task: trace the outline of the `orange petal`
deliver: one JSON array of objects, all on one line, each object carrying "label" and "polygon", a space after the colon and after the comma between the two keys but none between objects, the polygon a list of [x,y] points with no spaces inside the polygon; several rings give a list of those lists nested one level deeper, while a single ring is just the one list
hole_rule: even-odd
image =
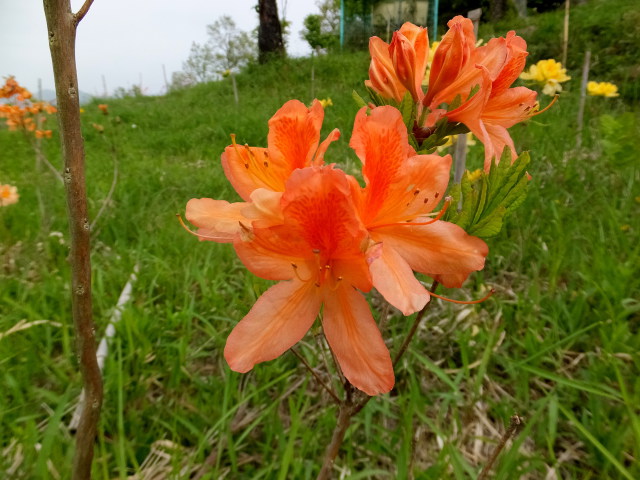
[{"label": "orange petal", "polygon": [[392,60],[395,73],[398,79],[411,94],[415,102],[421,101],[423,96],[422,87],[422,82],[425,72],[428,59],[428,42],[426,29],[406,22],[399,31],[395,32],[391,43],[389,47],[389,52]]},{"label": "orange petal", "polygon": [[481,239],[469,235],[460,227],[452,223],[441,221],[437,221],[433,224],[422,226],[383,227],[375,230],[375,237],[385,245],[396,250],[407,262],[413,270],[430,275],[445,274],[468,274],[483,268],[488,249],[487,245]]},{"label": "orange petal", "polygon": [[406,316],[422,309],[427,303],[430,297],[428,292],[415,277],[411,268],[403,258],[392,248],[382,244],[382,255],[371,263],[370,268],[374,286],[390,304],[397,308]]},{"label": "orange petal", "polygon": [[387,191],[385,201],[376,215],[367,225],[368,229],[376,225],[399,222],[405,222],[417,216],[429,213],[435,208],[443,197],[448,185],[452,159],[450,155],[442,157],[438,155],[417,155],[407,159],[390,186]]},{"label": "orange petal", "polygon": [[226,177],[243,200],[248,201],[252,192],[260,187],[275,191],[283,191],[286,179],[291,171],[287,166],[280,163],[271,161],[267,149],[237,145],[229,145],[225,150],[221,157],[222,166]]},{"label": "orange petal", "polygon": [[472,21],[459,15],[448,22],[449,29],[442,39],[435,52],[430,71],[429,87],[422,103],[428,106],[434,103],[433,99],[459,76],[460,72],[469,62],[471,54],[475,48],[475,38]]},{"label": "orange petal", "polygon": [[[296,273],[292,264],[300,265],[309,255],[309,247],[305,241],[299,237],[296,232],[289,228],[280,226],[268,228],[254,228],[247,240],[236,236],[234,243],[236,253],[244,265],[254,274],[262,278],[272,280],[286,280],[295,278]],[[306,270],[301,278],[311,278]]]},{"label": "orange petal", "polygon": [[367,198],[365,202],[368,210],[363,214],[363,222],[368,223],[384,205],[388,191],[395,180],[401,173],[401,169],[406,162],[407,158],[415,153],[408,143],[407,130],[400,113],[397,109],[389,106],[383,106],[372,109],[370,115],[366,115],[366,108],[361,108],[356,117],[350,144],[364,165],[362,171],[367,184],[366,191]]},{"label": "orange petal", "polygon": [[398,78],[389,52],[389,45],[378,37],[370,37],[369,48],[371,56],[371,62],[369,70],[369,80],[365,81],[365,85],[386,98],[394,99],[399,102],[401,101],[406,91],[407,91]]},{"label": "orange petal", "polygon": [[492,96],[500,94],[512,85],[522,72],[525,66],[528,54],[526,41],[520,37],[516,35],[514,31],[510,31],[505,38],[508,50],[508,58],[498,77],[493,81],[492,90]]},{"label": "orange petal", "polygon": [[338,129],[334,129],[320,145],[315,155],[314,159],[312,163],[313,166],[321,166],[324,162],[324,156],[329,145],[340,138],[340,132]]},{"label": "orange petal", "polygon": [[260,188],[252,192],[250,197],[251,201],[246,203],[242,213],[252,221],[252,226],[256,228],[266,228],[275,225],[283,224],[283,217],[280,205],[282,196],[282,192],[275,192],[264,188]]},{"label": "orange petal", "polygon": [[288,181],[281,201],[285,224],[295,230],[300,238],[306,242],[309,255],[314,250],[320,251],[323,257],[335,259],[346,258],[360,254],[360,243],[367,234],[359,219],[351,197],[351,186],[345,173],[328,166],[323,167],[311,167],[294,171]]},{"label": "orange petal", "polygon": [[276,162],[280,162],[288,167],[289,173],[295,169],[310,166],[319,144],[320,132],[324,116],[324,110],[318,100],[314,100],[311,108],[307,108],[303,103],[297,100],[290,100],[283,105],[269,121],[268,147],[271,159]]},{"label": "orange petal", "polygon": [[252,369],[255,364],[275,359],[302,339],[313,323],[320,310],[321,300],[316,288],[313,284],[292,281],[278,283],[270,288],[259,298],[250,311],[236,326],[228,337],[224,352],[225,357],[231,369],[238,372],[244,373]]},{"label": "orange petal", "polygon": [[375,395],[385,393],[391,390],[394,384],[394,375],[390,355],[370,311],[369,306],[364,297],[350,286],[345,285],[332,292],[325,290],[324,299],[323,329],[329,344],[346,378],[357,388],[370,395]]},{"label": "orange petal", "polygon": [[235,203],[231,203],[221,200],[215,200],[208,198],[190,199],[186,207],[186,217],[188,221],[199,228],[198,234],[204,236],[203,240],[210,240],[222,243],[228,243],[233,241],[233,240],[241,230],[240,222],[245,222],[248,226],[250,223],[249,219],[242,213],[247,204],[243,202]]}]

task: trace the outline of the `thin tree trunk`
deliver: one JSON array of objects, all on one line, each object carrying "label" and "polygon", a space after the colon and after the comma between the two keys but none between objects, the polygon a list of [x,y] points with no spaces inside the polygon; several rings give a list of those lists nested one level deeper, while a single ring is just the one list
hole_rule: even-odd
[{"label": "thin tree trunk", "polygon": [[81,129],[79,105],[79,95],[75,57],[75,39],[77,26],[89,9],[94,0],[86,0],[76,15],[71,11],[70,0],[43,0],[55,81],[59,126],[64,164],[64,180],[67,198],[70,234],[70,254],[72,289],[72,311],[76,344],[85,393],[85,403],[76,436],[76,448],[72,469],[72,480],[90,479],[94,448],[103,395],[102,379],[96,357],[96,345],[92,313],[90,247],[90,227],[87,204],[84,161],[85,157]]}]

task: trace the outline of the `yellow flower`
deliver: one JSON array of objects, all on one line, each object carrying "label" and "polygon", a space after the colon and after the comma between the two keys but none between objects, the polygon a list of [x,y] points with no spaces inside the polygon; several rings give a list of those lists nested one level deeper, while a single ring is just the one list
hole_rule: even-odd
[{"label": "yellow flower", "polygon": [[472,183],[479,179],[480,178],[483,171],[482,169],[478,169],[476,170],[468,173],[468,180]]},{"label": "yellow flower", "polygon": [[601,82],[589,81],[587,85],[587,91],[589,95],[596,96],[615,97],[619,96],[618,91],[618,87],[610,82]]},{"label": "yellow flower", "polygon": [[552,59],[541,60],[534,65],[531,65],[528,71],[520,74],[520,79],[532,81],[537,83],[543,87],[543,93],[547,95],[552,95],[563,90],[560,84],[571,79],[566,73],[566,69],[562,67],[562,64]]},{"label": "yellow flower", "polygon": [[333,103],[331,98],[326,98],[328,99],[323,99],[319,100],[319,101],[323,108],[325,108],[328,106],[333,106]]},{"label": "yellow flower", "polygon": [[4,185],[0,185],[0,206],[7,206],[18,202],[19,196],[17,192],[17,187],[10,185],[6,184]]},{"label": "yellow flower", "polygon": [[[437,151],[440,153],[456,143],[457,139],[457,135],[453,136],[445,136],[446,141],[445,143],[437,147]],[[467,152],[470,146],[476,146],[476,141],[474,135],[470,132],[466,133],[467,143]]]}]

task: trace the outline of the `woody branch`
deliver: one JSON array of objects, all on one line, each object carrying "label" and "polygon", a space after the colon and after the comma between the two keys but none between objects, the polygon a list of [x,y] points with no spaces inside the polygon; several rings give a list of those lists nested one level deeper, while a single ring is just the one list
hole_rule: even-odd
[{"label": "woody branch", "polygon": [[92,313],[90,249],[90,227],[87,204],[84,161],[85,157],[83,139],[81,133],[77,73],[75,59],[75,39],[77,25],[89,10],[93,0],[87,0],[76,14],[72,12],[69,0],[43,0],[55,81],[59,127],[64,165],[63,177],[66,192],[70,234],[70,255],[72,286],[72,312],[77,350],[85,393],[84,404],[76,436],[76,448],[72,469],[72,480],[90,479],[94,445],[103,397],[102,379],[96,357],[96,346]]}]

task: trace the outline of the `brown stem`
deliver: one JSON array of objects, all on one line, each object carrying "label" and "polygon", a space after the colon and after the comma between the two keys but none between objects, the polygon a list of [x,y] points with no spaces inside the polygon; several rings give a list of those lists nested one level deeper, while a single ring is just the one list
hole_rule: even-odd
[{"label": "brown stem", "polygon": [[500,453],[504,448],[508,440],[518,434],[523,425],[522,418],[517,415],[513,415],[510,420],[510,424],[509,426],[503,435],[498,445],[492,454],[488,462],[476,480],[485,480],[487,477],[492,467]]},{"label": "brown stem", "polygon": [[64,180],[67,198],[70,234],[70,254],[72,289],[72,311],[78,356],[85,391],[84,406],[76,435],[76,448],[72,468],[72,480],[90,480],[94,448],[103,395],[102,379],[96,356],[96,345],[92,314],[90,248],[90,226],[87,203],[84,164],[84,147],[81,131],[77,74],[75,59],[75,40],[77,24],[88,11],[93,0],[87,0],[77,15],[73,15],[69,0],[43,0],[55,81],[59,126],[64,164]]},{"label": "brown stem", "polygon": [[[418,313],[410,330],[408,334],[395,357],[393,362],[394,370],[395,368],[406,351],[421,322],[429,308],[431,304],[431,300]],[[432,293],[436,290],[439,284],[437,280],[434,280],[429,291]]]},{"label": "brown stem", "polygon": [[337,404],[341,404],[341,400],[329,385],[324,382],[320,376],[309,364],[303,356],[292,347],[290,350],[304,365],[314,377],[319,384],[327,391]]},{"label": "brown stem", "polygon": [[[351,422],[351,418],[361,411],[373,397],[363,394],[357,390],[345,378],[344,382],[345,392],[345,400],[340,402],[338,418],[334,430],[331,441],[326,450],[322,468],[316,480],[326,480],[330,478],[330,472],[343,440],[347,429]],[[418,328],[421,321],[430,307],[431,303],[429,301],[417,315],[411,328],[408,334],[395,357],[393,364],[394,368],[407,350],[410,343]],[[434,293],[439,284],[435,279],[430,287],[430,292]]]},{"label": "brown stem", "polygon": [[351,419],[354,414],[351,402],[344,401],[340,406],[336,425],[334,429],[331,441],[327,447],[322,467],[318,475],[317,480],[327,480],[331,478],[331,473],[334,462],[338,454],[339,450],[351,421]]}]

